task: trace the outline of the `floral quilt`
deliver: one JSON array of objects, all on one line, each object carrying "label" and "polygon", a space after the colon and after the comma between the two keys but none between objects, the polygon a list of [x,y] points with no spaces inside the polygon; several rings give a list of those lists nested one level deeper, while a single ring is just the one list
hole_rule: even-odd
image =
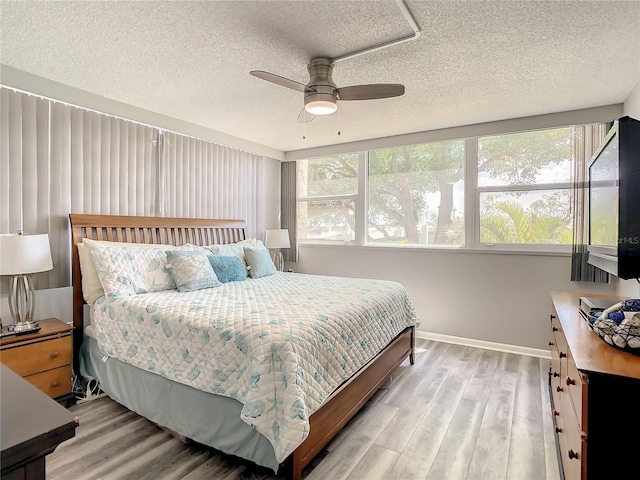
[{"label": "floral quilt", "polygon": [[178,382],[212,393],[235,398],[244,405],[240,417],[270,440],[277,460],[281,462],[309,435],[309,418],[335,389],[369,361],[406,327],[420,324],[404,286],[392,281],[357,279],[278,272],[268,277],[226,283],[218,287],[189,292],[171,290],[138,294],[115,299],[100,298],[96,303],[93,324],[96,328],[98,345],[104,354]]}]

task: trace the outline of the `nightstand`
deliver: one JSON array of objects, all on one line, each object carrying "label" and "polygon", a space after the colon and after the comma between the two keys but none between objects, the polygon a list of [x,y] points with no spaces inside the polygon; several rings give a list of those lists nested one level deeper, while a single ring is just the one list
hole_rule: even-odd
[{"label": "nightstand", "polygon": [[69,400],[73,397],[72,392],[72,335],[73,327],[57,319],[50,318],[37,321],[41,328],[38,332],[4,337],[0,338],[0,362],[15,372],[50,397],[62,402]]}]

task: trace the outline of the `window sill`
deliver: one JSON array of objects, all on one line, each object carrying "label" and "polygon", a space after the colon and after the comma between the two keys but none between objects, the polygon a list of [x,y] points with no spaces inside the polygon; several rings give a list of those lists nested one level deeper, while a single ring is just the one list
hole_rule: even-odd
[{"label": "window sill", "polygon": [[499,246],[479,248],[463,247],[427,246],[415,245],[411,246],[407,245],[396,245],[392,246],[388,245],[357,245],[354,243],[332,242],[311,242],[298,240],[298,247],[305,248],[331,248],[340,247],[371,250],[371,249],[401,251],[410,251],[448,253],[471,254],[489,254],[531,256],[551,256],[566,257],[571,256],[570,246],[563,250],[555,249],[534,249],[526,250],[523,248],[504,248]]}]

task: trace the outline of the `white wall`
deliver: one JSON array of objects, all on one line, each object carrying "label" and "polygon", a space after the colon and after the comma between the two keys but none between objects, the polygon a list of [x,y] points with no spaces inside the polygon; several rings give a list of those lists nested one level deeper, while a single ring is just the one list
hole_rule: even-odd
[{"label": "white wall", "polygon": [[[624,103],[623,108],[624,116],[629,116],[640,120],[640,80],[634,89]],[[620,280],[616,278],[614,284],[618,295],[631,297],[634,298],[640,298],[640,286],[636,280]]]},{"label": "white wall", "polygon": [[623,105],[623,111],[625,116],[630,116],[636,119],[640,119],[640,80],[628,97],[625,101]]},{"label": "white wall", "polygon": [[401,248],[329,246],[309,245],[299,247],[299,262],[293,266],[296,272],[394,280],[403,284],[407,289],[422,322],[419,330],[430,333],[544,350],[549,350],[549,316],[551,309],[550,290],[610,293],[615,289],[610,285],[600,285],[570,282],[570,256],[504,254]]}]

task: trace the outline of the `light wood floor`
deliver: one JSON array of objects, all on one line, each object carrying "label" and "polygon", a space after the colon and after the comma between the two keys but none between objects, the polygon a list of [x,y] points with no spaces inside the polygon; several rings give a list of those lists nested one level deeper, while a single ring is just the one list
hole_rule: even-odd
[{"label": "light wood floor", "polygon": [[[415,365],[402,364],[390,388],[382,388],[349,423],[304,473],[305,480],[412,479],[447,480],[481,479],[498,480],[560,480],[548,392],[548,360],[418,339]],[[47,479],[51,480],[88,479],[279,479],[272,472],[197,444],[185,444],[108,398],[104,397],[71,407],[81,421],[75,437],[60,445],[46,460]]]}]

